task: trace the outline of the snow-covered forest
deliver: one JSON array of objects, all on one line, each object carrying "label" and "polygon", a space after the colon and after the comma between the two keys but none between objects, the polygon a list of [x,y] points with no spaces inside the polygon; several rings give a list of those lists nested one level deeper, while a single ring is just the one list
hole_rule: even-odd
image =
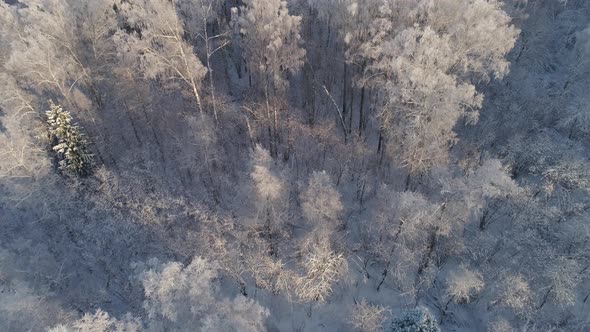
[{"label": "snow-covered forest", "polygon": [[491,331],[590,331],[590,0],[0,0],[0,331],[102,332],[169,331]]}]

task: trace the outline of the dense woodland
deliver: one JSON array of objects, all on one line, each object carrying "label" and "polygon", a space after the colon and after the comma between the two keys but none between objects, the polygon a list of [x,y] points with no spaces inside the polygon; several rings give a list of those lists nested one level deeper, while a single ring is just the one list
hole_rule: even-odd
[{"label": "dense woodland", "polygon": [[590,0],[6,0],[0,2],[0,331],[102,332],[119,331],[590,331]]}]

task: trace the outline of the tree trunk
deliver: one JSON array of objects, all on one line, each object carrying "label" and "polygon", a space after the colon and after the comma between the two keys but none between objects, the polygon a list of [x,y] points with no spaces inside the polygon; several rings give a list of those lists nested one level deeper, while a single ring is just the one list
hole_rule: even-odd
[{"label": "tree trunk", "polygon": [[[343,81],[342,102],[342,113],[345,120],[346,120],[347,112],[347,72],[348,66],[346,60],[344,63]],[[344,129],[346,132],[346,127]]]},{"label": "tree trunk", "polygon": [[546,303],[550,294],[553,289],[553,286],[551,286],[548,290],[544,296],[542,301],[540,305],[538,306],[537,310],[539,310],[543,308],[543,307]]},{"label": "tree trunk", "polygon": [[[364,128],[364,110],[365,90],[365,84],[364,81],[362,85],[361,92],[359,110],[359,122],[358,133],[359,137],[362,137],[362,131]],[[363,75],[365,74],[366,64],[366,60],[365,60],[362,65],[361,74]]]},{"label": "tree trunk", "polygon": [[358,133],[359,137],[362,137],[362,133],[364,126],[364,107],[365,91],[365,87],[363,83],[363,87],[361,89],[360,105],[359,110],[359,122]]},{"label": "tree trunk", "polygon": [[353,90],[351,86],[350,102],[349,113],[348,134],[351,135],[352,133],[352,125],[353,119],[354,101],[354,88]]},{"label": "tree trunk", "polygon": [[278,127],[278,120],[279,122],[278,116],[278,112],[276,104],[273,108],[273,121],[274,135],[275,155],[276,156],[278,156],[278,146],[279,148],[280,139]]},{"label": "tree trunk", "polygon": [[[435,249],[438,237],[437,234],[437,230],[434,230],[430,236],[428,248],[427,247],[427,252],[423,259],[423,262],[421,263],[417,272],[417,277],[419,277],[430,264],[431,259]],[[418,283],[416,280],[416,284]]]},{"label": "tree trunk", "polygon": [[203,113],[203,110],[201,101],[200,96],[197,89],[196,84],[194,81],[194,79],[191,79],[191,82],[193,93],[195,97],[199,112],[201,115],[202,117]]},{"label": "tree trunk", "polygon": [[204,35],[206,50],[206,63],[209,75],[210,90],[212,101],[212,105],[214,116],[215,124],[218,125],[218,118],[216,106],[215,91],[214,87],[213,74],[213,70],[210,62],[211,54],[209,41],[209,37],[207,31],[207,25],[205,20],[204,26],[205,36]]},{"label": "tree trunk", "polygon": [[330,44],[331,34],[331,19],[332,18],[328,17],[327,28],[328,26],[327,35],[326,46],[326,50],[328,50]]},{"label": "tree trunk", "polygon": [[577,118],[572,124],[569,131],[568,139],[572,140],[571,139],[573,138],[574,134],[575,125],[577,124]]},{"label": "tree trunk", "polygon": [[265,79],[265,89],[264,87],[265,92],[266,114],[269,139],[269,148],[271,156],[276,157],[275,151],[274,151],[273,147],[274,137],[272,131],[271,113],[270,106],[268,87],[268,79]]},{"label": "tree trunk", "polygon": [[388,273],[388,269],[390,265],[390,262],[388,262],[382,273],[382,278],[376,289],[378,293],[380,289],[385,280],[386,277]]},{"label": "tree trunk", "polygon": [[379,154],[381,151],[383,147],[382,148],[383,142],[383,136],[382,129],[380,129],[379,134],[378,142],[377,153]]},{"label": "tree trunk", "polygon": [[447,302],[441,314],[441,318],[440,319],[439,324],[443,324],[444,318],[446,317],[448,310],[448,308],[450,304],[454,298],[455,296],[453,295]]}]

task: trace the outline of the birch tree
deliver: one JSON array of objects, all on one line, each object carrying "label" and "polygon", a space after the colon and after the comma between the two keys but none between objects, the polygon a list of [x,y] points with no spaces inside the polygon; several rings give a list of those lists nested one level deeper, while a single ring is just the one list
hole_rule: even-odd
[{"label": "birch tree", "polygon": [[360,302],[356,302],[354,306],[352,311],[352,315],[350,319],[352,324],[356,330],[363,332],[375,332],[382,331],[382,326],[386,318],[388,311],[387,309],[381,306],[369,304],[366,299],[362,299]]},{"label": "birch tree", "polygon": [[287,220],[287,209],[288,203],[286,195],[287,186],[273,167],[273,161],[268,151],[259,146],[257,146],[252,154],[252,170],[250,175],[254,183],[256,196],[256,210],[255,223],[256,227],[260,227],[263,235],[269,242],[269,255],[277,255],[277,247],[281,239],[287,235],[287,231],[285,228]]},{"label": "birch tree", "polygon": [[324,171],[320,172],[314,172],[309,179],[309,183],[306,189],[301,195],[303,213],[307,219],[316,229],[325,230],[332,232],[338,230],[342,225],[341,216],[344,208],[341,202],[341,196],[334,186],[328,174]]},{"label": "birch tree", "polygon": [[2,10],[9,10],[14,16],[14,23],[12,34],[19,37],[12,39],[11,47],[12,51],[5,65],[9,72],[18,78],[20,84],[39,93],[47,93],[51,96],[66,103],[67,107],[76,108],[77,104],[74,99],[75,95],[82,96],[78,87],[90,83],[91,79],[87,66],[83,63],[81,55],[80,39],[77,33],[77,23],[73,14],[65,1],[55,0],[47,1],[32,0],[22,2],[26,5],[16,9],[3,6]]},{"label": "birch tree", "polygon": [[236,22],[242,36],[240,42],[244,50],[244,56],[250,69],[256,76],[259,86],[268,100],[270,92],[284,90],[289,84],[283,75],[287,72],[294,73],[302,67],[305,51],[300,45],[302,41],[300,33],[301,17],[290,15],[288,10],[286,1],[276,0],[245,0]]},{"label": "birch tree", "polygon": [[404,2],[404,6],[399,6],[398,1],[388,0],[382,5],[372,27],[372,39],[362,46],[364,55],[370,63],[369,69],[374,77],[374,81],[385,94],[379,117],[389,140],[393,155],[399,156],[401,164],[412,174],[422,173],[437,165],[447,164],[449,148],[457,142],[457,136],[453,128],[461,118],[468,123],[475,123],[478,118],[478,109],[482,106],[483,96],[476,90],[475,83],[488,81],[492,78],[501,79],[508,71],[508,62],[503,58],[513,46],[519,31],[510,25],[510,18],[503,11],[500,1],[461,1],[447,0],[441,1],[425,0]]},{"label": "birch tree", "polygon": [[71,103],[67,107],[84,105],[75,105],[75,98],[80,99],[83,91],[87,88],[96,102],[101,103],[101,95],[96,84],[104,77],[109,64],[108,60],[113,54],[113,46],[110,37],[117,27],[111,0],[99,0],[90,2],[59,0],[42,1],[38,0],[27,0],[20,6],[5,7],[15,18],[11,35],[13,53],[6,66],[25,84],[38,91],[48,92]]},{"label": "birch tree", "polygon": [[246,0],[243,7],[234,10],[234,22],[240,33],[239,43],[250,72],[254,77],[258,89],[263,93],[265,101],[265,119],[268,125],[269,139],[271,143],[271,155],[276,156],[279,137],[279,110],[277,105],[271,104],[272,95],[282,95],[289,84],[285,77],[286,72],[295,73],[303,66],[305,51],[300,45],[302,41],[300,33],[301,17],[290,15],[287,6],[287,2],[282,0]]},{"label": "birch tree", "polygon": [[[361,55],[361,46],[369,40],[371,25],[381,2],[373,0],[308,0],[308,5],[317,12],[320,22],[328,26],[326,47],[333,52],[332,56],[341,57],[333,50],[337,47],[329,47],[330,43],[342,47],[343,52],[342,100],[342,119],[346,122],[345,129],[350,136],[352,129],[354,105],[354,91],[350,91],[353,85],[360,86],[359,119],[358,133],[361,135],[367,117],[364,107],[366,96],[365,72],[367,62]],[[338,40],[337,44],[331,41],[332,39]],[[332,38],[333,33],[339,38]]]},{"label": "birch tree", "polygon": [[378,291],[388,277],[392,278],[395,284],[412,295],[416,294],[415,283],[416,275],[422,273],[424,257],[429,256],[434,249],[433,244],[441,229],[446,228],[446,222],[437,220],[439,210],[436,205],[428,201],[421,194],[412,192],[397,193],[383,187],[379,192],[381,199],[379,203],[374,209],[373,219],[375,224],[369,225],[368,232],[371,238],[369,245],[371,251],[379,262],[384,264],[383,270],[376,286]]},{"label": "birch tree", "polygon": [[264,331],[264,321],[268,315],[268,310],[261,306],[257,302],[239,296],[231,301],[220,296],[219,285],[214,281],[218,275],[218,266],[200,257],[196,257],[186,267],[177,262],[162,264],[158,260],[153,259],[144,264],[138,264],[139,279],[143,284],[145,295],[144,307],[149,319],[149,325],[152,330],[198,330],[249,331],[253,332]]},{"label": "birch tree", "polygon": [[215,34],[210,33],[210,25],[218,21],[218,14],[223,4],[222,0],[178,0],[178,10],[185,21],[186,29],[191,36],[191,40],[198,45],[204,44],[205,62],[209,79],[209,88],[212,101],[211,105],[213,110],[214,118],[217,123],[218,117],[215,92],[213,71],[211,59],[214,54],[225,47],[230,42],[227,38],[227,32],[222,32]]},{"label": "birch tree", "polygon": [[118,31],[114,39],[119,45],[119,52],[129,58],[143,76],[148,79],[157,79],[166,84],[178,82],[189,90],[198,110],[202,115],[204,111],[200,91],[202,82],[208,70],[203,65],[194,52],[193,48],[185,38],[186,33],[185,24],[177,11],[178,1],[157,0],[153,1],[147,0],[130,0],[122,3],[119,8],[120,14],[128,24],[137,29],[129,34],[123,31]]},{"label": "birch tree", "polygon": [[328,296],[332,293],[334,284],[342,279],[348,273],[348,265],[346,259],[342,253],[337,253],[332,250],[329,243],[325,241],[316,245],[303,259],[303,265],[305,269],[305,275],[295,280],[296,293],[299,299],[304,302],[318,301],[319,302],[325,302]]}]

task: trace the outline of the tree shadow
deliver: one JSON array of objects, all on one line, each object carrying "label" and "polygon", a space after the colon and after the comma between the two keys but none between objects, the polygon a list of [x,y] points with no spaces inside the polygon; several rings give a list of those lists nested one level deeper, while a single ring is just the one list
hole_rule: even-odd
[{"label": "tree shadow", "polygon": [[6,116],[6,114],[3,110],[1,106],[0,108],[0,133],[2,133],[6,132],[6,128],[3,123],[2,121],[2,117]]}]

